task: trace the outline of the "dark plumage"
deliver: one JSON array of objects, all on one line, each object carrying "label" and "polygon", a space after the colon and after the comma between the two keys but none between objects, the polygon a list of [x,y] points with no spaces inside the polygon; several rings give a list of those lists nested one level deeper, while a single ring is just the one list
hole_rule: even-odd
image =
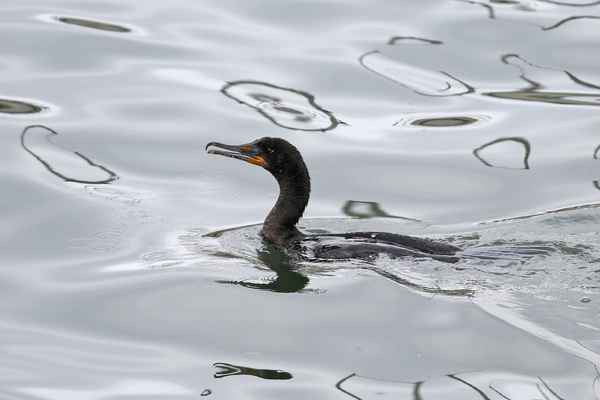
[{"label": "dark plumage", "polygon": [[[451,245],[409,236],[382,232],[359,232],[336,234],[307,235],[295,228],[308,203],[310,194],[310,179],[308,170],[299,151],[291,143],[279,138],[264,137],[247,144],[237,146],[211,142],[206,147],[209,154],[221,155],[245,161],[263,167],[273,175],[279,184],[280,192],[277,201],[265,220],[262,233],[267,241],[290,255],[306,259],[346,259],[351,258],[370,259],[384,253],[393,258],[410,256],[415,257],[428,257],[447,262],[455,262],[462,258],[492,259],[497,258],[517,258],[521,255],[537,254],[543,251],[544,247],[504,246],[495,246],[487,248],[480,248],[473,252],[466,251]],[[207,149],[211,146],[219,149]]]}]

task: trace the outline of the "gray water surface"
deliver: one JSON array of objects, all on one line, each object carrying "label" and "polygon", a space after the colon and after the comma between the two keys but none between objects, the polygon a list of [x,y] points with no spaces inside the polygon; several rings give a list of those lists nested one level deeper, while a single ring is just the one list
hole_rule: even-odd
[{"label": "gray water surface", "polygon": [[[1,5],[0,176],[3,215],[0,232],[0,397],[8,399],[315,399],[596,399],[600,397],[600,277],[598,235],[600,216],[600,3],[580,1],[290,1],[280,2],[227,0],[218,2],[177,0],[173,2],[43,1]],[[545,245],[549,252],[524,260],[464,261],[452,265],[430,260],[380,260],[320,263],[289,259],[260,240],[260,224],[277,197],[278,187],[266,170],[204,152],[210,140],[239,145],[263,136],[283,137],[299,147],[312,174],[312,197],[299,228],[307,232],[385,231],[427,237],[466,248],[503,244]]]}]

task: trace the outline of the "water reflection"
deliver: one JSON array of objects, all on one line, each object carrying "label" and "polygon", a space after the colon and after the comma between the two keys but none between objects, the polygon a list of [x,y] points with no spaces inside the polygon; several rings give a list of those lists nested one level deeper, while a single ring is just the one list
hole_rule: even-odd
[{"label": "water reflection", "polygon": [[463,297],[474,297],[475,291],[471,289],[445,289],[435,286],[431,287],[412,282],[375,265],[366,265],[356,268],[370,271],[375,273],[386,279],[388,279],[401,285],[415,290],[419,292],[434,295],[441,295]]},{"label": "water reflection", "polygon": [[397,218],[405,220],[416,221],[420,221],[415,219],[391,215],[384,211],[382,209],[378,202],[357,201],[351,200],[347,200],[342,208],[342,212],[346,215],[351,217],[360,218],[374,218],[378,217],[393,218]]},{"label": "water reflection", "polygon": [[[529,12],[538,10],[539,6],[536,1],[497,0],[477,1],[469,0],[460,0],[470,4],[476,4],[485,8],[489,13],[488,17],[491,19],[496,19],[495,7],[496,5],[501,6],[509,5],[516,9]],[[600,4],[600,1],[594,1],[596,2],[578,4],[573,2],[569,3],[549,0],[539,0],[539,3],[548,3],[562,6],[577,7],[587,7]],[[582,17],[574,17],[578,19]],[[590,17],[594,19],[598,17]],[[545,30],[550,28],[542,28]]]},{"label": "water reflection", "polygon": [[273,380],[287,380],[292,379],[292,375],[286,371],[267,369],[256,369],[248,367],[234,365],[226,363],[215,363],[213,366],[221,369],[213,375],[216,378],[220,378],[238,375],[244,375],[253,376],[264,379]]},{"label": "water reflection", "polygon": [[11,114],[31,114],[40,113],[49,110],[49,108],[40,106],[30,103],[20,101],[5,99],[0,99],[0,113]]},{"label": "water reflection", "polygon": [[437,127],[448,127],[463,126],[475,123],[477,119],[465,116],[461,117],[457,117],[435,118],[431,118],[421,119],[415,120],[410,124],[418,126]]},{"label": "water reflection", "polygon": [[[585,94],[569,92],[539,92],[524,90],[521,91],[507,92],[482,93],[485,95],[493,97],[525,101],[531,101],[570,105],[583,105],[600,106],[600,94]],[[593,101],[579,100],[583,98],[592,100]]]},{"label": "water reflection", "polygon": [[[277,275],[273,277],[264,278],[262,282],[253,282],[246,280],[229,281],[217,280],[217,283],[238,285],[247,288],[283,293],[321,293],[323,290],[306,288],[310,280],[308,276],[299,271],[309,271],[302,262],[288,256],[268,244],[263,250],[257,250],[258,260]],[[431,287],[417,283],[401,277],[374,263],[364,262],[354,262],[350,260],[341,261],[343,266],[330,260],[323,260],[321,266],[325,268],[328,264],[335,269],[360,270],[369,271],[394,282],[422,293],[451,296],[470,297],[474,295],[474,291],[470,289],[443,289],[437,286]]]},{"label": "water reflection", "polygon": [[[512,91],[500,92],[484,92],[483,95],[498,98],[569,105],[600,105],[600,85],[588,82],[567,71],[561,71],[532,64],[517,54],[505,54],[500,60],[505,64],[518,68],[520,72],[520,78],[529,84],[526,88]],[[415,65],[408,64],[375,50],[362,55],[359,59],[359,63],[368,70],[412,90],[416,93],[426,96],[460,96],[476,92],[474,88],[468,84],[444,71],[438,71]],[[535,73],[542,70],[549,71],[553,74],[564,73],[574,86],[574,91],[549,91],[543,89],[551,85],[535,80]],[[471,124],[477,121],[468,115],[442,118],[428,118],[412,121],[412,125],[423,126],[458,126]],[[391,38],[388,44],[395,44],[401,41],[418,41],[430,44],[443,44],[443,42],[423,38],[398,36]],[[593,16],[578,16],[565,19],[553,26],[544,28],[546,30],[553,29],[569,21],[584,18],[600,18]],[[594,90],[592,93],[577,91],[581,87]],[[493,19],[493,10],[488,4],[476,3],[489,8]]]},{"label": "water reflection", "polygon": [[[599,144],[594,151],[593,157],[594,159],[598,159],[599,158],[600,146]],[[594,180],[593,183],[594,187],[599,190],[600,190],[600,180]]]},{"label": "water reflection", "polygon": [[394,45],[398,42],[402,41],[404,45],[405,44],[407,40],[409,42],[424,43],[436,45],[444,43],[441,41],[422,38],[411,36],[395,36],[389,39],[388,44],[390,45]]},{"label": "water reflection", "polygon": [[118,25],[114,24],[110,24],[102,22],[70,17],[53,17],[54,19],[67,24],[79,26],[106,31],[112,32],[125,33],[131,32],[131,29]]},{"label": "water reflection", "polygon": [[566,6],[575,7],[583,7],[592,6],[600,4],[600,1],[598,1],[587,3],[580,3],[582,4],[574,3],[570,3],[557,1],[549,0],[538,0],[541,2]]},{"label": "water reflection", "polygon": [[[65,181],[70,182],[93,184],[106,184],[118,179],[117,174],[105,167],[101,165],[94,163],[91,159],[76,151],[68,149],[52,142],[52,138],[58,135],[57,132],[43,125],[32,125],[25,128],[21,135],[21,147],[38,160],[49,172]],[[39,134],[44,134],[45,141],[38,143],[32,146],[26,144],[26,140],[34,141]],[[69,172],[62,173],[56,170],[54,163],[59,164]],[[99,173],[105,176],[103,179],[93,179]],[[78,178],[73,177],[75,174],[83,176]],[[85,160],[85,164],[81,164],[81,160]]]},{"label": "water reflection", "polygon": [[422,400],[428,398],[464,398],[488,400],[494,398],[500,398],[510,400],[533,399],[560,400],[566,398],[558,394],[558,390],[552,387],[541,377],[537,377],[504,373],[489,373],[484,371],[480,372],[448,374],[442,377],[435,377],[427,380],[414,382],[387,381],[365,377],[353,373],[345,377],[336,383],[335,388],[352,398],[360,400],[377,396],[391,395],[395,398]]},{"label": "water reflection", "polygon": [[[531,151],[531,145],[526,139],[518,137],[507,137],[494,140],[479,147],[473,151],[475,157],[487,166],[491,167],[511,169],[529,169],[529,164],[528,162]],[[505,144],[518,145],[516,153],[514,150],[507,151]],[[495,155],[500,157],[503,159],[496,161],[489,161],[485,158],[491,158]],[[505,165],[500,165],[499,162],[505,162]],[[492,147],[498,147],[497,149],[492,149]],[[496,150],[495,153],[491,151]]]},{"label": "water reflection", "polygon": [[423,127],[454,127],[472,125],[490,119],[490,117],[482,115],[457,115],[455,116],[447,116],[439,117],[441,116],[429,117],[404,117],[393,125],[397,125]]},{"label": "water reflection", "polygon": [[549,30],[557,28],[566,23],[569,22],[576,20],[583,19],[600,19],[600,17],[596,16],[573,16],[562,20],[551,26],[547,27],[543,27],[542,30]]},{"label": "water reflection", "polygon": [[433,70],[421,66],[411,65],[403,62],[383,54],[376,50],[362,55],[359,59],[360,64],[367,69],[381,76],[406,87],[417,93],[427,96],[459,96],[475,92],[474,88],[446,72]]},{"label": "water reflection", "polygon": [[471,4],[475,4],[479,5],[483,7],[487,10],[489,14],[488,17],[491,19],[495,19],[496,17],[494,8],[489,4],[487,4],[483,2],[474,1],[470,0],[460,0]]},{"label": "water reflection", "polygon": [[234,284],[248,288],[283,293],[293,293],[302,292],[309,282],[309,278],[297,271],[297,264],[291,258],[269,246],[263,250],[257,250],[258,259],[276,274],[275,277],[268,277],[265,282],[233,281],[216,281],[217,283]]},{"label": "water reflection", "polygon": [[222,93],[240,103],[252,108],[276,125],[287,129],[307,131],[325,131],[335,129],[341,122],[334,115],[317,104],[313,95],[309,93],[295,89],[277,86],[266,82],[244,80],[227,83],[221,90]]},{"label": "water reflection", "polygon": [[584,81],[568,71],[555,71],[554,69],[546,68],[533,64],[516,54],[507,54],[502,57],[502,63],[518,68],[521,73],[520,78],[529,84],[529,88],[506,92],[492,92],[482,93],[483,95],[492,97],[528,101],[534,101],[567,105],[583,105],[600,106],[600,92],[592,93],[570,92],[560,92],[540,91],[549,85],[536,81],[531,75],[540,70],[547,70],[553,73],[562,72],[573,82],[577,85],[592,89],[600,89],[600,86]]}]

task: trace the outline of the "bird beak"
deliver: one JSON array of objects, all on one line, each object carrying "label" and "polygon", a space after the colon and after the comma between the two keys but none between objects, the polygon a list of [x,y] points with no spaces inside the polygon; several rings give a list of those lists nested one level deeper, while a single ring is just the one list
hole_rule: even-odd
[{"label": "bird beak", "polygon": [[[216,142],[211,142],[206,145],[206,149],[209,154],[213,154],[220,155],[245,161],[258,166],[264,167],[264,159],[257,155],[252,154],[252,152],[255,147],[252,143],[237,146],[235,145],[228,145]],[[207,149],[212,146],[228,151],[219,150],[213,149]]]}]

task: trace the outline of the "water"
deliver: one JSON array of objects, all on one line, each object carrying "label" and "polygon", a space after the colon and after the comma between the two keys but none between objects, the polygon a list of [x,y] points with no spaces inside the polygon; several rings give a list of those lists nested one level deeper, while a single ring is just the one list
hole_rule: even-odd
[{"label": "water", "polygon": [[[8,399],[258,398],[599,399],[600,331],[600,255],[597,228],[600,220],[599,41],[600,5],[596,2],[511,1],[507,2],[426,1],[195,2],[179,0],[175,2],[34,2],[1,6],[2,46],[0,104],[3,218],[0,227],[0,397]],[[549,253],[520,261],[442,263],[425,260],[314,263],[290,260],[259,240],[259,224],[276,199],[277,185],[266,171],[234,160],[206,155],[203,149],[210,140],[239,145],[267,135],[287,138],[301,150],[312,174],[313,194],[300,228],[310,232],[377,230],[422,236],[464,247],[509,243],[548,245]]]}]

